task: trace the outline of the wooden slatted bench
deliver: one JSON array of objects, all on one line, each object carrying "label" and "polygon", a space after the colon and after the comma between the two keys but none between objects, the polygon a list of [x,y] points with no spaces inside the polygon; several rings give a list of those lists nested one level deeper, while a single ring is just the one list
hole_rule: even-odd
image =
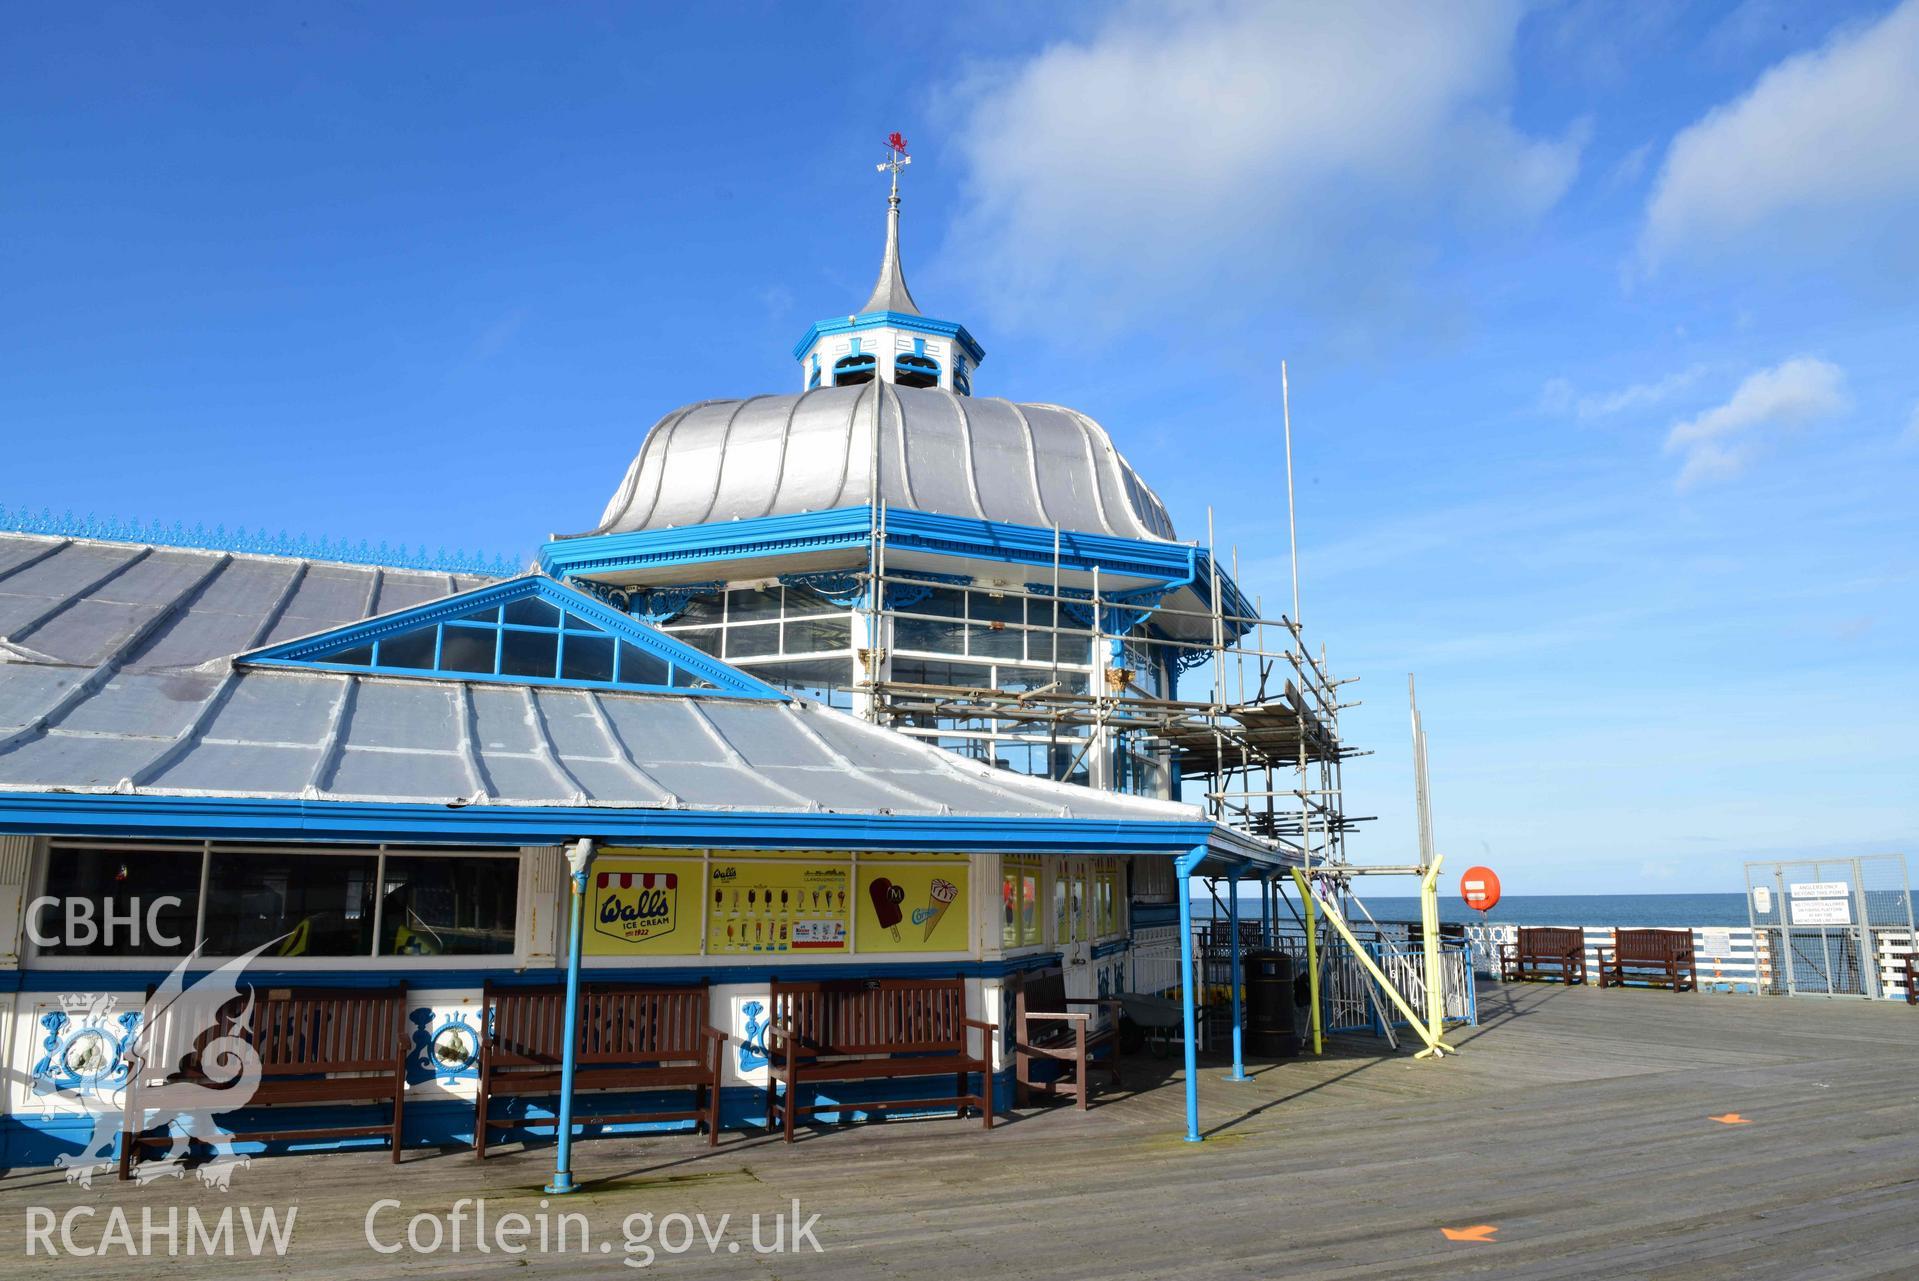
[{"label": "wooden slatted bench", "polygon": [[[168,1045],[169,1022],[211,1020],[171,1063],[132,1063],[125,1095],[118,1176],[129,1179],[145,1148],[179,1146],[164,1130],[173,1112],[196,1115],[205,1111],[208,1098],[251,1072],[233,1041],[244,1042],[259,1059],[259,1081],[244,1108],[297,1104],[384,1103],[390,1105],[390,1120],[284,1130],[227,1131],[237,1142],[387,1136],[394,1164],[401,1160],[406,1061],[413,1051],[407,1017],[405,983],[389,988],[257,988],[229,999],[210,1013],[188,995],[153,1013],[154,1025],[142,1043],[154,1047]],[[160,1133],[146,1134],[145,1111],[150,1107],[162,1110]]]},{"label": "wooden slatted bench", "polygon": [[[987,1129],[994,1121],[990,1057],[995,1025],[967,1017],[964,979],[885,979],[785,982],[776,977],[771,982],[771,1011],[764,1039],[768,1055],[767,1128],[779,1125],[787,1142],[792,1142],[796,1117],[826,1111],[881,1111],[953,1106],[962,1117],[969,1106],[980,1111]],[[957,1080],[954,1094],[923,1099],[801,1105],[801,1087],[823,1083],[919,1078],[949,1074]],[[979,1057],[968,1052],[968,1030],[980,1031],[983,1047]],[[981,1091],[972,1093],[969,1078],[976,1072],[981,1076]]]},{"label": "wooden slatted bench", "polygon": [[1502,981],[1516,981],[1555,977],[1568,984],[1582,983],[1586,980],[1585,935],[1583,927],[1518,927],[1516,942],[1501,945]]},{"label": "wooden slatted bench", "polygon": [[[1091,1091],[1089,1072],[1096,1069],[1108,1074],[1115,1085],[1122,1083],[1118,1060],[1118,1029],[1122,1003],[1112,998],[1075,998],[1066,996],[1063,970],[1053,968],[1020,975],[1015,982],[1015,1011],[1013,1033],[1017,1100],[1023,1107],[1038,1092],[1050,1099],[1070,1093],[1080,1111],[1087,1110]],[[1032,1066],[1041,1059],[1062,1064],[1061,1075],[1053,1080],[1036,1082],[1032,1078]],[[1108,1012],[1108,1025],[1096,1031],[1088,1029],[1101,1008]],[[1092,1057],[1103,1050],[1105,1058]]]},{"label": "wooden slatted bench", "polygon": [[1697,974],[1691,930],[1616,929],[1613,947],[1599,951],[1600,987],[1624,986],[1630,977],[1657,986],[1668,986],[1676,992],[1697,989]]},{"label": "wooden slatted bench", "polygon": [[[696,986],[584,985],[580,993],[574,1093],[692,1087],[695,1093],[693,1110],[667,1108],[575,1117],[576,1125],[695,1119],[706,1130],[709,1146],[717,1144],[726,1034],[710,1024],[710,988],[703,983]],[[557,1129],[557,1119],[543,1122],[491,1115],[496,1097],[556,1097],[561,1091],[566,1005],[564,986],[497,986],[489,980],[484,989],[485,1010],[476,1103],[474,1144],[477,1158],[485,1159],[491,1129]]]}]

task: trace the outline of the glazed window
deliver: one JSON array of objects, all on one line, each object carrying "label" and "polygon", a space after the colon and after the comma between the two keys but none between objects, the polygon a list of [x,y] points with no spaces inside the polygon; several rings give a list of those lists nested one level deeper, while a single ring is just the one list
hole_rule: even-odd
[{"label": "glazed window", "polygon": [[206,951],[212,955],[235,956],[272,942],[267,954],[277,957],[310,956],[362,956],[370,954],[373,932],[373,891],[378,863],[377,854],[215,853],[211,859],[205,929]]},{"label": "glazed window", "polygon": [[[352,847],[329,849],[201,843],[154,844],[55,841],[50,849],[43,894],[57,901],[43,912],[42,938],[60,934],[67,913],[101,922],[110,908],[117,920],[141,912],[140,938],[116,937],[110,949],[101,939],[83,946],[35,944],[41,956],[163,956],[183,954],[199,945],[206,958],[238,956],[266,944],[266,958],[303,958],[509,954],[516,948],[519,851]],[[162,938],[147,937],[150,921]]]},{"label": "glazed window", "polygon": [[1118,738],[1114,759],[1114,785],[1116,790],[1127,793],[1148,796],[1160,796],[1165,763],[1153,752],[1151,741],[1138,734],[1122,734]]},{"label": "glazed window", "polygon": [[203,855],[199,845],[186,846],[129,846],[100,849],[55,846],[49,861],[44,896],[54,901],[30,905],[32,916],[28,923],[40,955],[71,957],[167,956],[184,954],[194,947]]},{"label": "glazed window", "polygon": [[381,955],[462,955],[507,954],[514,952],[518,872],[517,859],[457,860],[423,854],[388,854],[383,862],[380,922]]},{"label": "glazed window", "polygon": [[813,659],[749,665],[745,668],[758,678],[786,691],[844,710],[851,710],[853,671],[850,659],[843,658]]},{"label": "glazed window", "polygon": [[1055,604],[1009,592],[936,588],[921,599],[896,611],[894,641],[896,650],[1052,665],[1057,644],[1059,664],[1082,669],[1090,668],[1092,659],[1090,630],[1073,618],[1071,610],[1056,610]]},{"label": "glazed window", "polygon": [[343,664],[406,673],[446,674],[548,682],[559,681],[648,688],[712,689],[710,682],[667,661],[618,640],[592,621],[533,596],[489,607],[439,623],[428,623],[375,641],[314,656],[321,664]]},{"label": "glazed window", "polygon": [[1123,900],[1123,869],[1117,860],[1101,859],[1094,870],[1092,910],[1096,927],[1095,937],[1112,937],[1121,934],[1121,904]]},{"label": "glazed window", "polygon": [[1040,876],[1039,859],[1032,857],[1009,857],[1002,860],[1002,947],[1008,950],[1041,944],[1042,940],[1039,896]]},{"label": "glazed window", "polygon": [[808,586],[771,584],[739,587],[693,597],[664,630],[681,642],[735,664],[771,685],[843,708],[851,707],[853,630],[853,612]]}]

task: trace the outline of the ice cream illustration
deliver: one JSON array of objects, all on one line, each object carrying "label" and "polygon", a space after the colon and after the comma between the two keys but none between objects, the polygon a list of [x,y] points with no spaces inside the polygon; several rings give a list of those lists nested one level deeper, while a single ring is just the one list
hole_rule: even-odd
[{"label": "ice cream illustration", "polygon": [[941,878],[934,878],[931,883],[927,910],[923,917],[924,927],[923,942],[929,940],[946,912],[957,898],[958,888],[954,883]]},{"label": "ice cream illustration", "polygon": [[904,890],[893,884],[887,877],[877,877],[869,883],[869,894],[879,925],[888,929],[896,942],[900,941],[899,925],[902,919],[900,904],[904,898]]}]

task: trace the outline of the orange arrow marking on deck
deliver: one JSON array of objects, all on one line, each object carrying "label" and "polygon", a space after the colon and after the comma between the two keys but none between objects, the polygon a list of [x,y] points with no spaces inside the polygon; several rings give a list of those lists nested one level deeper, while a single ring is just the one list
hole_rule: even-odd
[{"label": "orange arrow marking on deck", "polygon": [[1742,1116],[1736,1112],[1730,1112],[1724,1115],[1708,1117],[1709,1119],[1722,1124],[1732,1125],[1751,1124],[1751,1120]]},{"label": "orange arrow marking on deck", "polygon": [[1461,1228],[1440,1228],[1446,1240],[1455,1241],[1485,1243],[1494,1243],[1493,1236],[1498,1230],[1497,1226],[1484,1224]]}]

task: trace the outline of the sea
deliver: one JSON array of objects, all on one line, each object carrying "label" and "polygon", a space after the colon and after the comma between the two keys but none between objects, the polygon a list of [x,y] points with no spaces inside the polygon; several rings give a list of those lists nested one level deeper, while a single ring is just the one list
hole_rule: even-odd
[{"label": "sea", "polygon": [[[1546,895],[1512,895],[1503,897],[1491,911],[1483,914],[1467,907],[1456,895],[1441,895],[1438,906],[1441,922],[1641,927],[1736,927],[1750,924],[1745,895],[1736,893]],[[1363,903],[1378,922],[1419,920],[1419,902],[1416,896],[1361,895]],[[1194,913],[1201,918],[1226,913],[1223,893],[1217,905],[1209,895],[1194,895]],[[1258,899],[1242,895],[1241,919],[1258,919]],[[1281,907],[1281,919],[1290,919],[1288,909]],[[1874,917],[1879,920],[1880,904],[1875,902]],[[1919,918],[1918,903],[1913,914]]]}]

